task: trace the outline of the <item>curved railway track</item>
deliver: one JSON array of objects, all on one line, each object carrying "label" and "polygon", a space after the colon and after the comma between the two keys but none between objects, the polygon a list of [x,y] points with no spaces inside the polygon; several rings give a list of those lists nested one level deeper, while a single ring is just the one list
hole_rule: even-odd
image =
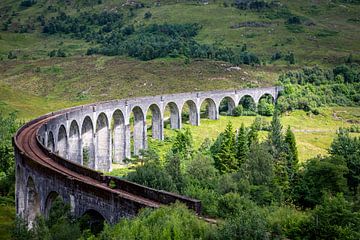
[{"label": "curved railway track", "polygon": [[47,121],[53,117],[49,117],[44,119],[36,121],[32,124],[26,126],[19,130],[15,137],[15,143],[20,150],[25,155],[30,159],[48,168],[55,173],[63,175],[71,178],[76,181],[80,181],[87,184],[103,189],[107,191],[113,192],[126,199],[137,202],[146,206],[154,208],[160,207],[161,203],[130,193],[120,189],[115,189],[111,188],[105,183],[98,180],[78,173],[70,170],[54,161],[40,148],[38,144],[38,140],[36,136],[37,132],[41,125],[47,122]]}]

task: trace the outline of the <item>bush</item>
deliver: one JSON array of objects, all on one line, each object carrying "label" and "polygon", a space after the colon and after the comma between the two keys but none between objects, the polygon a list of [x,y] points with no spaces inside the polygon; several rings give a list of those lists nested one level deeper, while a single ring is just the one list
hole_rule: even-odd
[{"label": "bush", "polygon": [[237,106],[233,109],[232,114],[234,116],[239,116],[243,115],[244,109],[242,105],[239,105]]},{"label": "bush", "polygon": [[250,203],[244,209],[239,209],[235,215],[226,219],[224,223],[220,227],[218,234],[218,239],[258,239],[264,240],[269,239],[269,232],[268,234],[266,215],[262,209]]},{"label": "bush", "polygon": [[139,216],[133,219],[125,219],[113,226],[106,225],[105,230],[100,234],[100,239],[210,239],[214,238],[214,229],[207,223],[200,219],[183,205],[179,204],[172,204],[174,205],[161,207],[155,210],[149,209],[144,209],[139,215]]},{"label": "bush", "polygon": [[148,13],[147,11],[144,15],[144,19],[150,19],[152,17],[152,13],[148,11]]}]

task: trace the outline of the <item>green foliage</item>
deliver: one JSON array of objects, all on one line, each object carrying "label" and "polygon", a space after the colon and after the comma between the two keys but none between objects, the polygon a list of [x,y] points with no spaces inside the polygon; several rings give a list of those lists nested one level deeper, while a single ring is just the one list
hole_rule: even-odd
[{"label": "green foliage", "polygon": [[82,231],[81,233],[79,222],[73,219],[70,214],[70,206],[64,203],[60,197],[57,197],[54,201],[52,207],[50,208],[48,220],[41,216],[37,216],[33,226],[30,230],[25,222],[25,221],[19,218],[16,221],[12,234],[13,239],[22,240],[47,240],[68,239],[66,240],[79,239],[82,235]]},{"label": "green foliage", "polygon": [[183,176],[181,169],[181,161],[182,159],[180,154],[175,154],[169,153],[166,160],[167,161],[165,167],[166,172],[171,176],[172,180],[175,185],[178,192],[182,192],[181,191],[184,185],[184,181]]},{"label": "green foliage", "polygon": [[244,109],[242,105],[239,105],[237,106],[233,109],[232,114],[234,116],[242,116],[244,111]]},{"label": "green foliage", "polygon": [[155,210],[145,209],[141,212],[137,218],[131,219],[126,219],[122,220],[117,224],[112,227],[106,225],[105,229],[100,236],[100,239],[176,239],[208,239],[213,238],[213,230],[211,226],[205,222],[199,219],[183,205],[179,204],[176,204],[160,208]]},{"label": "green foliage", "polygon": [[331,157],[317,158],[308,160],[304,165],[302,171],[300,171],[298,181],[295,187],[294,198],[299,205],[306,208],[313,207],[321,202],[321,200],[325,193],[328,193],[334,195],[337,193],[347,193],[347,188],[345,175],[349,172],[345,162],[343,158],[336,156],[329,156]]},{"label": "green foliage", "polygon": [[269,234],[267,231],[267,222],[265,217],[265,213],[261,209],[250,203],[244,207],[243,205],[241,209],[237,209],[236,213],[234,216],[227,218],[223,225],[220,228],[218,234],[218,239],[258,239],[260,240],[269,239]]},{"label": "green foliage", "polygon": [[152,13],[149,11],[144,14],[144,19],[150,19],[152,17]]},{"label": "green foliage", "polygon": [[268,214],[267,218],[269,227],[269,231],[272,233],[273,239],[285,239],[283,238],[292,239],[305,239],[306,233],[306,227],[310,221],[310,214],[307,212],[298,210],[292,206],[283,206],[281,207],[273,206],[268,209]]},{"label": "green foliage", "polygon": [[338,194],[334,196],[326,195],[320,205],[318,205],[312,213],[311,221],[309,223],[306,227],[308,231],[308,238],[311,239],[359,239],[360,237],[360,212],[354,211],[351,203],[346,200],[342,194]]},{"label": "green foliage", "polygon": [[219,146],[218,152],[214,152],[215,154],[214,156],[215,166],[219,171],[221,173],[232,172],[237,170],[238,168],[238,163],[236,157],[235,136],[231,122],[228,122],[228,123],[221,137],[221,142]]},{"label": "green foliage", "polygon": [[274,112],[275,108],[274,104],[271,102],[269,102],[265,99],[261,99],[258,105],[258,112],[260,115],[267,116],[272,116]]},{"label": "green foliage", "polygon": [[15,182],[15,165],[14,154],[11,139],[14,134],[19,126],[19,122],[17,121],[15,113],[10,113],[9,115],[5,115],[0,112],[0,196],[14,196],[14,192],[15,188],[14,184]]},{"label": "green foliage", "polygon": [[287,169],[290,182],[293,183],[293,182],[298,170],[298,154],[295,137],[294,133],[291,131],[290,126],[289,126],[286,131],[284,141],[285,147],[285,151],[287,154],[286,158],[287,160]]},{"label": "green foliage", "polygon": [[302,70],[298,71],[287,72],[279,77],[279,81],[284,87],[284,92],[278,99],[278,107],[282,112],[297,109],[302,109],[306,111],[314,110],[321,106],[337,105],[342,106],[357,106],[360,102],[360,68],[355,64],[351,65],[341,65],[331,69],[323,69],[318,67],[308,68],[303,68]]},{"label": "green foliage", "polygon": [[194,185],[203,188],[211,188],[216,184],[217,180],[217,175],[218,173],[215,167],[214,168],[214,163],[213,159],[209,156],[200,153],[195,155],[193,159],[186,165],[186,180],[188,185]]},{"label": "green foliage", "polygon": [[142,166],[138,166],[134,172],[131,172],[125,177],[129,180],[149,187],[170,191],[176,191],[176,187],[173,181],[171,176],[157,163],[150,162],[148,163],[147,163]]},{"label": "green foliage", "polygon": [[283,149],[284,144],[283,140],[282,131],[282,126],[280,120],[280,114],[278,110],[277,109],[274,113],[271,123],[271,131],[269,132],[268,139],[270,146],[272,146],[272,150],[274,154],[274,156],[278,157]]},{"label": "green foliage", "polygon": [[340,129],[330,148],[330,152],[332,155],[341,157],[345,159],[346,164],[349,171],[346,175],[348,186],[355,196],[359,192],[360,176],[360,139],[355,137],[356,138],[351,138],[346,130]]},{"label": "green foliage", "polygon": [[82,152],[83,158],[83,165],[88,166],[89,166],[90,162],[90,154],[89,147],[85,146],[83,148],[83,154]]},{"label": "green foliage", "polygon": [[241,164],[245,162],[248,154],[249,152],[249,145],[248,140],[247,131],[245,128],[244,124],[242,124],[238,132],[236,144],[236,156],[240,168]]},{"label": "green foliage", "polygon": [[189,128],[185,128],[184,130],[178,130],[173,144],[171,150],[172,153],[181,155],[184,159],[190,159],[193,153],[193,141],[191,133]]}]

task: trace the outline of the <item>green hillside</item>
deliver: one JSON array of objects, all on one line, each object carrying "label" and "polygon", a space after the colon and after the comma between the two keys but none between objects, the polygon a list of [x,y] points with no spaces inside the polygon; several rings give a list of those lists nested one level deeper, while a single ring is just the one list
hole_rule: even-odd
[{"label": "green hillside", "polygon": [[[237,88],[247,86],[263,86],[275,84],[279,73],[305,65],[333,66],[344,62],[350,57],[353,62],[359,62],[360,38],[358,32],[360,21],[358,14],[360,6],[356,1],[280,1],[261,9],[240,9],[234,5],[234,1],[210,1],[206,4],[198,1],[115,1],[102,0],[64,1],[49,1],[37,0],[13,1],[6,0],[0,2],[0,90],[1,107],[7,111],[19,110],[21,116],[30,117],[59,108],[92,101],[152,94],[225,88]],[[116,34],[131,25],[141,38],[141,30],[153,24],[197,24],[200,28],[192,41],[202,46],[231,51],[244,48],[259,59],[259,63],[254,67],[243,65],[240,70],[230,71],[231,62],[224,62],[222,57],[211,57],[207,59],[194,58],[189,60],[185,55],[180,53],[147,61],[141,61],[122,53],[117,56],[86,55],[89,49],[104,46],[97,39],[90,40],[77,34],[62,31],[54,34],[44,33],[44,28],[63,13],[71,20],[81,21],[80,16],[91,16],[103,13],[118,16],[120,20],[111,25],[112,29],[108,34]],[[87,33],[95,33],[103,27],[86,22]],[[296,64],[290,64],[288,57],[292,52]],[[25,100],[12,97],[14,93],[21,94]],[[38,107],[33,110],[29,102],[37,103]],[[67,57],[57,57],[59,51]],[[119,39],[115,38],[119,42],[127,41]],[[288,23],[295,20],[296,24]]]}]

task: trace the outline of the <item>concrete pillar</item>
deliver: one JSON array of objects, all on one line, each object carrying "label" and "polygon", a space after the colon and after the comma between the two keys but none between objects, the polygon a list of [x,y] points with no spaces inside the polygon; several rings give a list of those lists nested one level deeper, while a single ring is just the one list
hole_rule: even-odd
[{"label": "concrete pillar", "polygon": [[[19,166],[21,165],[17,164],[16,173],[15,193],[16,202],[15,200],[16,206],[16,215],[23,218],[24,217],[25,205],[25,188],[26,184],[25,183],[23,169]],[[21,158],[17,151],[15,151],[15,155],[16,163],[17,163],[21,161],[20,157]]]},{"label": "concrete pillar", "polygon": [[125,149],[126,143],[124,118],[121,112],[115,112],[113,118],[113,124],[114,124],[112,133],[112,137],[113,141],[112,140],[113,147],[112,145],[113,153],[113,158],[114,163],[121,164],[126,156]]},{"label": "concrete pillar", "polygon": [[152,130],[152,138],[155,139],[159,140],[163,140],[163,119],[162,114],[159,107],[155,105],[151,105],[150,108],[150,110],[152,114],[151,124]]},{"label": "concrete pillar", "polygon": [[95,153],[96,157],[96,169],[104,171],[108,171],[110,168],[110,150],[110,132],[108,120],[105,114],[101,113],[98,117],[96,123],[96,149]]},{"label": "concrete pillar", "polygon": [[78,125],[76,121],[74,119],[70,125],[68,141],[68,159],[77,163],[82,164],[82,151],[80,134]]},{"label": "concrete pillar", "polygon": [[57,137],[57,146],[56,150],[59,156],[60,156],[67,159],[68,157],[68,139],[66,129],[64,125],[61,125],[58,132]]},{"label": "concrete pillar", "polygon": [[125,158],[131,158],[131,135],[129,119],[127,119],[127,124],[125,120],[125,125],[124,132],[125,130],[124,137],[124,144],[125,154]]},{"label": "concrete pillar", "polygon": [[134,129],[133,133],[134,149],[134,155],[138,155],[140,149],[144,149],[146,146],[146,123],[143,111],[142,110],[140,107],[136,107],[133,109],[134,117]]},{"label": "concrete pillar", "polygon": [[177,105],[173,102],[172,102],[168,104],[168,105],[170,109],[170,124],[172,129],[180,129],[181,127],[181,114]]}]

